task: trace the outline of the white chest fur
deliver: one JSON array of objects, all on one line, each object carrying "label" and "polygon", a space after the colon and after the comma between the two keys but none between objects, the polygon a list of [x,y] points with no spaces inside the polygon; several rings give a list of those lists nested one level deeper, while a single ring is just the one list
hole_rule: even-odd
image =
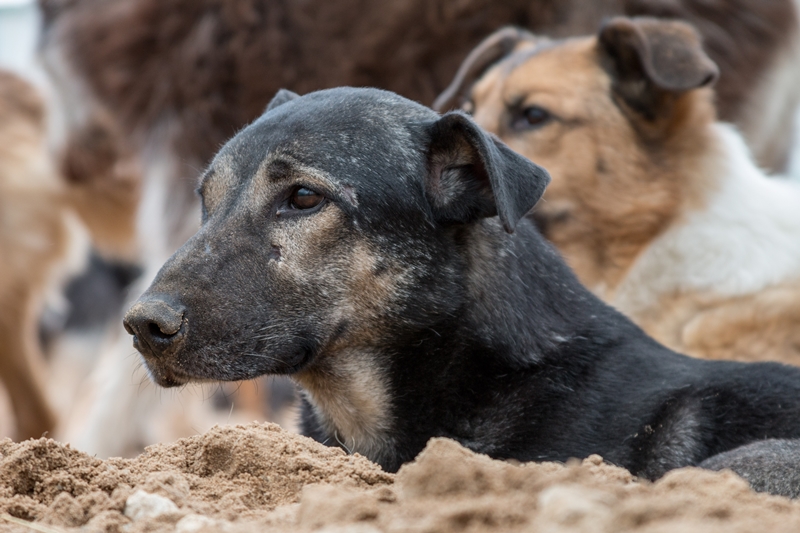
[{"label": "white chest fur", "polygon": [[701,168],[689,171],[697,174],[691,178],[706,184],[703,204],[685,212],[643,251],[617,289],[612,303],[625,312],[635,314],[657,304],[663,296],[693,292],[712,293],[728,297],[742,296],[784,283],[800,280],[800,184],[777,178],[766,177],[755,165],[741,137],[731,126],[718,123],[712,126],[718,142],[716,150],[708,154]]}]

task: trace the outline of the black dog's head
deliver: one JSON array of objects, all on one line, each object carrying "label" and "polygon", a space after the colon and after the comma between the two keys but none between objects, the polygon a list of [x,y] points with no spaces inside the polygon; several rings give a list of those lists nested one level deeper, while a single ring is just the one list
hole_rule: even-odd
[{"label": "black dog's head", "polygon": [[199,191],[203,201],[203,226],[162,268],[152,285],[126,315],[125,324],[157,384],[171,386],[199,380],[243,380],[266,374],[291,374],[333,358],[343,350],[377,348],[436,322],[462,304],[458,297],[462,274],[457,252],[458,229],[479,223],[510,231],[540,197],[549,179],[545,172],[478,128],[465,114],[451,113],[443,116],[396,95],[378,90],[341,88],[299,96],[282,90],[263,115],[224,146],[203,176]]}]

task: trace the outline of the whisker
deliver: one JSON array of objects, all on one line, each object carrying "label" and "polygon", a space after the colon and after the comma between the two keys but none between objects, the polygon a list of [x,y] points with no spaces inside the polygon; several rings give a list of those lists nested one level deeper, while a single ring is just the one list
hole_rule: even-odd
[{"label": "whisker", "polygon": [[275,362],[279,362],[280,364],[281,360],[280,359],[275,357],[263,354],[251,353],[246,353],[242,355],[252,357],[266,359]]}]

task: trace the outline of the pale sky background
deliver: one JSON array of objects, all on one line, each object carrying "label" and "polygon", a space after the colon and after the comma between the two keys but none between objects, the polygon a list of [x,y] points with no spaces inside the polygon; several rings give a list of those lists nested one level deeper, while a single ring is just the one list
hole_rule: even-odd
[{"label": "pale sky background", "polygon": [[20,73],[28,77],[38,77],[35,59],[35,50],[39,25],[39,14],[35,0],[0,0],[0,66]]}]

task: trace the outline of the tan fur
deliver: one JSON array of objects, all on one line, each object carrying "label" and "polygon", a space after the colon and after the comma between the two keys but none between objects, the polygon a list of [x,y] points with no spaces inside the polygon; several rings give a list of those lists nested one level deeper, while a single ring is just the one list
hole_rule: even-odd
[{"label": "tan fur", "polygon": [[[646,123],[613,94],[610,77],[602,67],[595,37],[570,40],[519,52],[491,68],[474,87],[470,96],[477,122],[507,142],[510,147],[548,169],[553,179],[535,213],[546,236],[555,243],[582,281],[597,294],[627,313],[650,334],[670,348],[697,356],[720,359],[771,360],[800,364],[800,336],[797,325],[800,320],[800,283],[793,280],[758,293],[731,298],[707,292],[671,294],[643,308],[618,297],[617,290],[642,252],[667,228],[692,211],[702,209],[710,192],[718,187],[722,178],[704,166],[704,157],[717,146],[709,128],[716,121],[711,89],[697,89],[678,96],[655,123]],[[557,119],[541,128],[521,132],[510,129],[509,104],[513,102],[523,108],[536,104],[550,111]]]},{"label": "tan fur", "polygon": [[[378,343],[385,316],[392,311],[392,298],[403,289],[403,266],[396,264],[372,251],[368,243],[354,240],[343,226],[346,217],[331,203],[314,216],[297,218],[294,223],[272,233],[272,244],[280,253],[268,265],[287,287],[302,286],[337,304],[329,329],[340,323],[346,325],[342,333],[329,332],[330,340],[321,346],[314,364],[291,376],[303,387],[319,421],[345,448],[375,459],[391,437],[392,420],[390,395]],[[268,207],[264,205],[292,180],[299,181],[317,190],[334,191],[356,206],[358,198],[338,185],[320,170],[304,165],[283,153],[274,153],[265,158],[239,208],[259,213]],[[204,180],[201,186],[206,207],[211,210],[224,200],[223,191],[235,188],[233,173],[227,172],[224,158],[215,162],[215,173]],[[344,248],[336,244],[345,239],[352,243]]]},{"label": "tan fur", "polygon": [[68,199],[90,231],[95,247],[107,255],[128,259],[134,258],[136,249],[136,218],[141,192],[141,168],[138,160],[110,115],[99,109],[95,109],[85,123],[72,131],[63,150],[61,164],[67,184]]},{"label": "tan fur", "polygon": [[37,335],[43,295],[53,275],[55,266],[66,253],[69,241],[65,195],[46,148],[44,107],[34,88],[11,74],[0,72],[0,378],[8,391],[16,421],[18,438],[39,437],[54,427],[55,419],[44,389],[44,370]]},{"label": "tan fur", "polygon": [[353,350],[338,353],[334,360],[327,358],[313,369],[300,372],[293,377],[307,392],[307,397],[314,409],[314,413],[325,429],[336,436],[345,448],[377,460],[379,451],[385,448],[391,434],[391,425],[389,393],[386,386],[386,378],[380,366],[376,364],[374,354]]},{"label": "tan fur", "polygon": [[800,366],[800,295],[800,283],[790,283],[769,288],[761,292],[736,298],[721,298],[717,295],[699,293],[675,295],[663,298],[657,305],[636,316],[637,322],[647,331],[666,344],[689,353],[711,359],[730,359],[744,361],[762,361],[775,360]]},{"label": "tan fur", "polygon": [[308,392],[307,397],[322,425],[331,433],[336,434],[345,448],[375,459],[379,450],[384,449],[391,434],[392,420],[390,398],[385,371],[381,364],[376,345],[377,334],[383,327],[382,316],[392,308],[391,297],[399,291],[398,280],[402,280],[402,273],[379,275],[375,273],[379,258],[364,245],[356,245],[344,258],[328,258],[328,272],[320,272],[319,265],[325,262],[305,262],[318,266],[309,275],[309,283],[316,284],[314,279],[328,275],[348,281],[345,293],[341,295],[338,316],[349,324],[346,333],[321,350],[318,364],[295,375],[294,379]]},{"label": "tan fur", "polygon": [[123,130],[116,115],[94,96],[90,88],[74,75],[70,65],[63,57],[63,47],[44,47],[42,58],[54,85],[58,90],[53,94],[50,122],[51,143],[59,160],[59,170],[63,176],[69,201],[90,232],[94,247],[105,255],[130,260],[134,260],[137,253],[136,219],[141,195],[143,166],[134,150],[135,137]]}]

